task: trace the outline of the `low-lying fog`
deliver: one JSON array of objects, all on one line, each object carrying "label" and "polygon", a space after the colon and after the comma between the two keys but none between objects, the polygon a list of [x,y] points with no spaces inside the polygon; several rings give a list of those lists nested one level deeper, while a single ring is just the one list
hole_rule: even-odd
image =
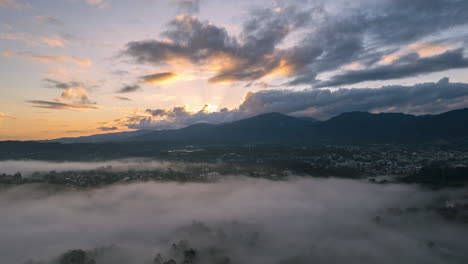
[{"label": "low-lying fog", "polygon": [[[4,173],[7,174],[13,174],[19,172],[24,175],[27,176],[35,172],[47,172],[53,170],[58,172],[63,171],[82,171],[99,169],[111,166],[113,170],[139,170],[162,169],[170,167],[173,169],[182,169],[186,164],[178,162],[171,162],[147,159],[124,159],[122,160],[117,160],[97,162],[60,162],[38,161],[33,160],[19,161],[0,161],[0,174]],[[201,166],[210,166],[207,164],[197,164]]]},{"label": "low-lying fog", "polygon": [[[235,176],[216,183],[140,183],[125,185],[115,185],[99,189],[83,191],[61,190],[45,185],[25,185],[0,189],[0,263],[11,264],[23,263],[28,260],[41,261],[32,263],[57,263],[57,257],[71,249],[92,250],[99,247],[107,247],[95,251],[96,264],[139,264],[152,263],[158,252],[166,262],[171,256],[170,245],[184,239],[199,253],[200,263],[295,263],[445,263],[468,263],[467,224],[449,221],[432,211],[424,210],[430,204],[443,204],[453,196],[460,197],[466,190],[448,191],[426,191],[414,186],[396,185],[377,185],[359,181],[332,179],[292,178],[287,181],[272,181]],[[389,208],[409,208],[422,208],[408,213],[393,213]]]}]

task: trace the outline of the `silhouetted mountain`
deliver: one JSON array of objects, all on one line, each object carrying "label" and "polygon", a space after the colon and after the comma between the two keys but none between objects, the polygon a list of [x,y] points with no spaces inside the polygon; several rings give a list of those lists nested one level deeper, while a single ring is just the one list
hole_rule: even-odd
[{"label": "silhouetted mountain", "polygon": [[139,131],[123,132],[110,133],[102,134],[98,134],[89,136],[75,137],[69,137],[50,140],[43,140],[39,142],[48,143],[56,142],[65,143],[92,143],[111,142],[115,142],[122,141],[126,140],[126,139],[153,132],[152,130],[137,130]]},{"label": "silhouetted mountain", "polygon": [[310,117],[299,116],[301,117],[295,117],[301,120],[307,121],[309,122],[314,122],[312,123],[316,122],[320,121],[314,118]]},{"label": "silhouetted mountain", "polygon": [[398,113],[387,113],[373,114],[365,112],[355,112],[345,113],[321,123],[316,128],[319,138],[333,144],[340,143],[352,144],[363,143],[401,143],[422,142],[438,140],[449,140],[464,137],[468,137],[468,109],[461,109],[452,111],[437,115],[429,115],[417,116]]},{"label": "silhouetted mountain", "polygon": [[365,112],[351,112],[342,114],[325,121],[318,121],[314,122],[277,113],[269,113],[233,122],[215,125],[209,124],[198,124],[175,130],[161,130],[157,131],[145,130],[130,132],[105,134],[86,137],[58,139],[53,142],[71,143],[84,142],[125,142],[148,141],[198,143],[241,144],[260,144],[264,143],[295,144],[299,143],[310,144],[350,144],[373,143],[393,143],[422,142],[440,140],[449,140],[468,136],[468,109],[461,109],[437,115],[427,115],[419,116],[397,113],[389,113],[373,114]]},{"label": "silhouetted mountain", "polygon": [[124,141],[169,141],[203,143],[229,143],[233,144],[254,143],[283,143],[298,142],[305,137],[310,129],[310,122],[277,113],[268,113],[246,119],[233,122],[216,125],[204,124],[198,124],[175,130],[162,130],[146,133],[125,139]]}]

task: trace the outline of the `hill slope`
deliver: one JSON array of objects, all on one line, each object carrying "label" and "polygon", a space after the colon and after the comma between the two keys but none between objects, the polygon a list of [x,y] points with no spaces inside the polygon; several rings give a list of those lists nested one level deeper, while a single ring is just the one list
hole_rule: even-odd
[{"label": "hill slope", "polygon": [[439,140],[447,140],[464,137],[468,137],[468,109],[460,109],[437,115],[431,115],[417,116],[398,113],[389,113],[373,114],[365,112],[351,112],[342,114],[328,120],[314,122],[277,113],[269,113],[233,122],[216,125],[206,124],[198,124],[175,130],[161,130],[157,131],[145,130],[130,132],[103,134],[86,137],[57,139],[51,142],[72,143],[123,142],[137,142],[148,141],[198,143],[237,144],[320,144],[349,144],[372,143],[396,143],[419,142]]}]

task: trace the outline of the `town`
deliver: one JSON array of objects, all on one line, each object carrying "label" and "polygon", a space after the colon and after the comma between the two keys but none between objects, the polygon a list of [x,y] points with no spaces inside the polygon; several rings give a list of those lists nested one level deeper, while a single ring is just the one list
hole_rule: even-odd
[{"label": "town", "polygon": [[367,179],[372,182],[383,183],[395,181],[421,183],[425,182],[444,186],[457,185],[461,186],[468,182],[468,150],[462,146],[456,147],[448,147],[444,145],[402,145],[387,144],[379,145],[355,146],[351,145],[309,146],[259,145],[229,146],[187,146],[161,149],[150,156],[140,158],[142,163],[148,160],[160,160],[168,163],[167,167],[155,169],[137,168],[123,169],[114,168],[110,165],[88,170],[53,171],[38,171],[28,175],[23,175],[19,172],[14,174],[0,174],[0,184],[6,184],[47,183],[78,187],[96,187],[110,184],[143,181],[211,182],[216,181],[219,177],[240,175],[244,176],[280,180],[291,176],[314,177],[329,177]]}]

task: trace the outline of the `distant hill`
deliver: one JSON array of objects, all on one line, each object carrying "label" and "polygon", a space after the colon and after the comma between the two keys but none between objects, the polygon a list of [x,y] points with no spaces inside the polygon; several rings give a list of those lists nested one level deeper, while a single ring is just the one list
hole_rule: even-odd
[{"label": "distant hill", "polygon": [[118,142],[126,140],[126,139],[153,132],[152,130],[137,130],[139,131],[123,132],[110,133],[102,134],[98,134],[89,136],[75,137],[68,137],[50,140],[45,140],[39,141],[44,143],[48,142],[50,143],[54,142],[65,143],[91,143],[114,142]]},{"label": "distant hill", "polygon": [[211,124],[197,124],[180,129],[172,130],[143,130],[131,132],[113,133],[74,138],[63,138],[46,142],[75,143],[122,142],[183,142],[208,144],[212,143],[221,144],[348,144],[428,142],[426,141],[447,140],[468,137],[468,108],[447,112],[442,114],[417,116],[398,113],[385,113],[375,114],[364,112],[354,112],[344,113],[325,121],[313,121],[309,119],[297,118],[277,113],[262,114],[254,117],[233,122],[215,125]]}]

